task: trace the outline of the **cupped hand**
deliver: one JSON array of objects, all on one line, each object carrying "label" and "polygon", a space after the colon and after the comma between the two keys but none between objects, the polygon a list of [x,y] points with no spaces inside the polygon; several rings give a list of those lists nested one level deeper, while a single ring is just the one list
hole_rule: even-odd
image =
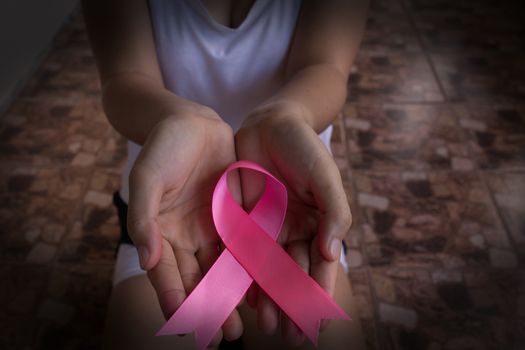
[{"label": "cupped hand", "polygon": [[[164,119],[151,130],[130,175],[130,192],[128,218],[128,227],[130,235],[139,252],[141,267],[148,271],[149,278],[157,293],[161,309],[167,319],[174,313],[212,265],[218,257],[220,239],[212,222],[211,202],[214,185],[226,167],[236,160],[234,145],[234,138],[231,128],[212,112],[206,111],[205,115],[194,114]],[[242,323],[238,312],[234,310],[215,338],[213,343],[217,344],[223,336],[229,340],[238,338],[242,332]],[[236,197],[240,197],[238,180],[230,182],[230,187]]]},{"label": "cupped hand", "polygon": [[[351,224],[351,215],[339,171],[331,155],[316,133],[301,117],[301,110],[295,106],[283,105],[270,105],[257,110],[246,120],[235,136],[235,144],[238,159],[252,160],[262,165],[282,181],[288,190],[288,208],[283,227],[278,241],[305,272],[333,297],[342,242]],[[247,301],[253,307],[257,307],[258,327],[267,334],[274,334],[281,320],[281,332],[284,339],[291,345],[300,345],[304,340],[304,335],[283,312],[279,321],[279,309],[263,291],[253,283],[248,292]],[[255,204],[263,189],[263,183],[253,172],[241,171],[241,178],[243,202],[248,211]],[[326,326],[326,322],[322,322],[321,330]]]}]

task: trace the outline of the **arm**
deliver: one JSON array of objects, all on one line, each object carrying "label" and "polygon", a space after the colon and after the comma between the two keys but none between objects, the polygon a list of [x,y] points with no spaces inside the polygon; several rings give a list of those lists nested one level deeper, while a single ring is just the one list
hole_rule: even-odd
[{"label": "arm", "polygon": [[[299,17],[293,42],[290,49],[285,73],[286,83],[271,97],[255,109],[245,121],[236,135],[236,147],[238,159],[249,159],[260,163],[283,180],[287,187],[289,195],[287,214],[279,242],[284,245],[289,255],[331,295],[334,293],[342,241],[351,225],[351,213],[337,166],[317,135],[329,125],[336,116],[346,100],[348,76],[364,30],[368,0],[343,1],[339,0],[316,1],[305,0]],[[277,306],[262,292],[252,288],[246,297],[251,306],[257,307],[258,326],[266,333],[274,333],[279,323]],[[241,172],[244,205],[250,207],[261,191],[256,180]],[[292,344],[300,344],[304,337],[294,324],[284,316],[281,323],[283,337]]]},{"label": "arm", "polygon": [[[218,257],[219,238],[214,228],[209,211],[211,204],[211,192],[217,177],[235,158],[232,130],[214,111],[173,94],[164,87],[156,55],[147,0],[82,0],[83,10],[102,85],[104,111],[113,127],[127,138],[143,146],[129,177],[130,194],[127,226],[131,237],[138,251],[141,267],[148,271],[149,280],[156,291],[161,309],[167,318],[174,313]],[[238,312],[234,309],[214,341],[217,345],[223,335],[231,340],[239,337],[242,330],[242,323]]]},{"label": "arm", "polygon": [[347,82],[353,62],[357,53],[364,31],[369,0],[344,1],[338,0],[318,1],[304,0],[285,70],[286,84],[268,100],[258,107],[252,116],[257,120],[264,115],[269,115],[268,111],[285,109],[288,113],[298,117],[304,121],[318,133],[325,129],[332,121],[341,109],[346,99],[347,93]]},{"label": "arm", "polygon": [[157,60],[147,0],[115,0],[111,1],[95,0],[82,0],[82,6],[90,40],[101,80],[103,107],[109,121],[115,129],[127,138],[142,145],[155,125],[166,118],[196,115],[212,117],[217,117],[211,109],[177,96],[165,88]]}]

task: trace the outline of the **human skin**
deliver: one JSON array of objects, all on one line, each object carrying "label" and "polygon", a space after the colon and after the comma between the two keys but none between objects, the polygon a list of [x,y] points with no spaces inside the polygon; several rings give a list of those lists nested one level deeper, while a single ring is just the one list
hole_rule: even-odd
[{"label": "human skin", "polygon": [[[250,159],[260,163],[285,182],[291,194],[289,212],[280,243],[285,244],[289,253],[328,293],[333,294],[341,241],[351,225],[351,216],[337,167],[317,135],[329,125],[342,107],[346,98],[347,79],[364,30],[368,1],[304,1],[285,68],[285,83],[272,97],[255,108],[235,135],[213,110],[176,95],[165,88],[157,61],[147,4],[145,0],[87,0],[82,2],[89,33],[102,84],[104,109],[112,126],[127,138],[144,146],[130,176],[130,193],[128,227],[131,236],[138,249],[142,268],[146,269],[166,317],[173,313],[211,265],[218,254],[212,250],[219,242],[209,214],[212,184],[228,164],[238,159]],[[278,322],[279,309],[265,296],[252,288],[248,300],[256,307],[259,328],[267,333],[275,332]],[[248,208],[256,197],[257,187],[252,177],[244,173],[239,181],[233,181],[232,187],[242,194],[243,204]],[[236,339],[242,332],[242,321],[235,310],[223,326],[222,331],[226,339]],[[294,324],[283,317],[283,336],[292,344],[300,343],[304,337]],[[312,219],[307,222],[298,221],[306,212]],[[209,10],[220,2],[207,1]]]}]

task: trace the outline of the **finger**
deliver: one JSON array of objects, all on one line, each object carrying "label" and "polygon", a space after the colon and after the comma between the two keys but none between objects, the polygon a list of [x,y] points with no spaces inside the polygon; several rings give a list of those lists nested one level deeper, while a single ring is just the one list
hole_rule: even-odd
[{"label": "finger", "polygon": [[[338,269],[339,259],[333,261],[329,261],[324,258],[319,250],[319,243],[316,241],[320,239],[320,235],[316,235],[310,246],[310,276],[332,297],[334,297]],[[325,319],[321,321],[321,330],[326,329],[329,321]],[[337,254],[341,255],[341,248]]]},{"label": "finger", "polygon": [[258,327],[264,334],[269,335],[273,335],[278,327],[279,319],[279,311],[276,305],[267,295],[262,289],[259,289],[258,297],[257,302],[257,321]]},{"label": "finger", "polygon": [[242,320],[239,313],[236,307],[228,317],[222,327],[223,335],[226,340],[231,341],[238,339],[242,335],[243,331],[243,325]]},{"label": "finger", "polygon": [[156,265],[161,255],[162,237],[156,218],[158,214],[162,193],[161,183],[153,174],[136,166],[132,171],[129,177],[129,201],[127,221],[127,225],[130,236],[138,251],[141,268],[145,270],[150,270]]},{"label": "finger", "polygon": [[[287,247],[287,251],[291,258],[309,275],[310,256],[309,258],[309,242],[303,240],[291,242]],[[282,319],[281,330],[282,335],[285,341],[292,346],[298,346],[302,344],[305,338],[304,334],[290,318],[283,312],[281,314]]]},{"label": "finger", "polygon": [[339,170],[330,155],[327,153],[321,156],[314,166],[309,177],[309,185],[321,214],[317,233],[320,252],[324,258],[330,261],[336,261],[339,257],[342,244],[342,240],[346,235],[352,223],[352,217],[342,182]]},{"label": "finger", "polygon": [[192,250],[178,247],[173,248],[174,254],[177,262],[180,275],[186,294],[189,295],[201,279],[202,278],[202,274],[200,266],[197,260],[197,258]]},{"label": "finger", "polygon": [[148,276],[157,294],[160,306],[166,319],[168,319],[180,306],[186,297],[186,293],[183,284],[179,271],[177,262],[173,251],[169,243],[163,239],[161,245],[161,252],[160,257],[156,266],[148,271]]},{"label": "finger", "polygon": [[[243,331],[243,327],[242,320],[236,308],[228,317],[222,327],[223,336],[226,340],[231,341],[237,339],[241,336]],[[198,261],[202,272],[203,270],[205,274],[209,270],[217,259],[220,253],[219,252],[218,247],[212,244],[205,247],[199,249],[196,255]]]}]

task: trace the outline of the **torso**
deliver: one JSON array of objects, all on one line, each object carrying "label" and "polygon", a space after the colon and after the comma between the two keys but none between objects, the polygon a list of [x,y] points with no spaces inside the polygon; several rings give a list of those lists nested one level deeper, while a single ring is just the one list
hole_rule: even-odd
[{"label": "torso", "polygon": [[219,0],[150,0],[150,10],[158,61],[166,88],[179,96],[212,108],[229,124],[236,130],[250,111],[277,91],[284,81],[284,67],[292,40],[302,0],[225,0],[226,6],[220,6]]},{"label": "torso", "polygon": [[[301,6],[301,0],[226,0],[227,6],[219,6],[223,0],[149,0],[150,10],[158,61],[166,88],[179,96],[210,107],[216,111],[232,128],[236,132],[245,118],[254,108],[274,94],[284,83],[284,68]],[[128,176],[140,150],[140,146],[130,141],[128,145],[128,162],[123,174],[121,194],[126,203],[128,199]],[[331,127],[321,134],[324,143],[329,142],[331,131]]]},{"label": "torso", "polygon": [[255,0],[194,0],[197,1],[201,1],[206,8],[211,17],[218,23],[227,27],[234,28],[238,28],[244,20],[252,7]]}]

